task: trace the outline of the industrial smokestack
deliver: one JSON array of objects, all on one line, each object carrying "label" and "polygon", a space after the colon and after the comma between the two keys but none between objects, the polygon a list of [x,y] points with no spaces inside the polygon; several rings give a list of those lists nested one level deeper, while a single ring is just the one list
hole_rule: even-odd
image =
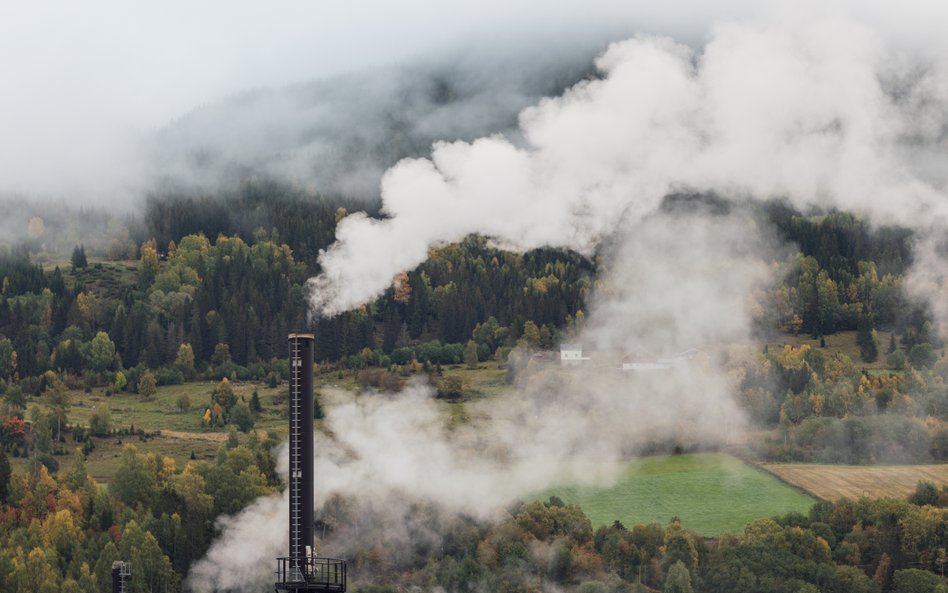
[{"label": "industrial smokestack", "polygon": [[130,575],[130,567],[129,563],[119,560],[113,562],[111,570],[112,584],[112,593],[125,593],[128,591],[127,580]]},{"label": "industrial smokestack", "polygon": [[294,333],[289,335],[289,370],[290,374],[289,421],[289,500],[290,504],[289,519],[289,555],[292,567],[301,567],[306,557],[310,556],[307,549],[313,546],[313,509],[314,505],[313,462],[313,368],[314,334]]},{"label": "industrial smokestack", "polygon": [[341,560],[316,557],[313,546],[314,480],[314,450],[313,427],[314,403],[313,380],[314,333],[291,333],[288,338],[289,344],[289,482],[288,486],[289,506],[289,555],[278,560],[276,591],[289,591],[295,593],[315,591],[344,592],[346,587],[346,563]]}]

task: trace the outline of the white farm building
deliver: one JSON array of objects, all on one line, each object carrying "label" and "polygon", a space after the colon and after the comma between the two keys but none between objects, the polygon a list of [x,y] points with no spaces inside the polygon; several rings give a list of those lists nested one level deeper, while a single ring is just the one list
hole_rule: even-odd
[{"label": "white farm building", "polygon": [[584,357],[582,346],[581,344],[564,344],[566,343],[560,345],[560,360],[562,366],[569,366],[582,364],[586,361],[590,360],[589,357]]}]

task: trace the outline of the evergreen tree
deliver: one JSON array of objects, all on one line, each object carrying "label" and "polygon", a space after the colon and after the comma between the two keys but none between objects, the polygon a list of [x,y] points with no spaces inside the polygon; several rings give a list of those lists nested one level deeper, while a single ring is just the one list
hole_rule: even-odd
[{"label": "evergreen tree", "polygon": [[324,418],[324,413],[322,409],[318,395],[314,396],[314,403],[313,407],[314,415],[314,420],[318,420]]},{"label": "evergreen tree", "polygon": [[86,255],[84,250],[84,246],[80,244],[75,247],[72,253],[71,260],[72,267],[75,269],[79,269],[86,268],[88,264]]},{"label": "evergreen tree", "polygon": [[857,330],[857,343],[860,349],[860,357],[864,362],[871,363],[876,361],[878,357],[878,347],[875,333],[872,328],[872,324],[871,320],[867,315],[860,318]]},{"label": "evergreen tree", "polygon": [[249,406],[251,411],[255,414],[258,414],[262,412],[262,407],[259,396],[258,391],[254,388]]}]

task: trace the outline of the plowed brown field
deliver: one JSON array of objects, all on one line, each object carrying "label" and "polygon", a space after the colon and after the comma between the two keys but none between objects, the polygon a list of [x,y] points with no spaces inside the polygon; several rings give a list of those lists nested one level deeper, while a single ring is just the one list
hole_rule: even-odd
[{"label": "plowed brown field", "polygon": [[914,493],[918,482],[924,480],[932,482],[939,486],[948,485],[948,464],[930,465],[886,466],[858,466],[811,464],[762,464],[761,468],[820,499],[834,501],[842,497],[857,499],[864,496],[874,498],[886,497],[905,498]]}]

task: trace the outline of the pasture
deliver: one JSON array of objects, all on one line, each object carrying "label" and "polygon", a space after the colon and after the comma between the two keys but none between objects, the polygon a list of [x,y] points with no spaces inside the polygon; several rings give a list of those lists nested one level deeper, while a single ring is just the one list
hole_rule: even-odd
[{"label": "pasture", "polygon": [[628,527],[635,524],[655,522],[666,524],[674,517],[680,518],[684,525],[705,536],[713,536],[725,533],[740,533],[746,524],[756,519],[795,511],[806,513],[815,501],[808,495],[785,484],[773,476],[749,466],[732,456],[718,453],[648,457],[623,464],[613,484],[604,486],[581,486],[564,484],[547,490],[538,497],[543,500],[554,494],[567,503],[580,505],[596,527],[618,520]]},{"label": "pasture", "polygon": [[[88,392],[78,389],[68,391],[70,405],[67,415],[69,425],[87,427],[93,414],[103,407],[108,407],[112,428],[117,431],[128,431],[134,434],[119,434],[109,437],[93,437],[96,447],[87,457],[88,473],[101,482],[109,482],[119,465],[124,444],[132,444],[142,451],[173,458],[180,468],[193,456],[198,460],[211,460],[227,438],[228,427],[204,427],[201,420],[205,409],[211,402],[211,394],[218,381],[200,381],[176,385],[160,386],[153,398],[145,399],[134,393],[120,392],[107,395],[104,388],[95,388]],[[255,429],[285,435],[287,431],[286,410],[286,383],[273,389],[260,382],[234,382],[234,394],[249,401],[253,391],[257,390],[263,409],[256,422]],[[64,432],[64,441],[56,446],[66,454],[56,456],[61,472],[68,472],[74,461],[73,452],[83,444],[75,442],[72,436]],[[187,410],[179,409],[178,400],[183,395],[187,395],[191,403]],[[26,458],[11,458],[13,466],[22,470],[26,463]],[[29,402],[29,407],[44,407],[42,397]],[[150,434],[161,432],[159,436],[142,437],[136,433],[140,430]],[[247,435],[239,434],[239,440],[247,440]]]},{"label": "pasture", "polygon": [[[108,407],[112,429],[133,434],[119,434],[109,437],[93,437],[96,447],[86,459],[89,474],[105,484],[110,481],[119,465],[123,447],[128,444],[135,445],[140,451],[173,458],[180,468],[193,457],[197,460],[213,459],[218,449],[226,440],[231,426],[205,426],[202,422],[203,413],[212,403],[212,392],[219,382],[215,380],[200,380],[177,385],[159,386],[154,396],[147,400],[138,394],[121,391],[110,394],[104,386],[86,390],[76,388],[68,391],[67,424],[87,428],[94,413]],[[449,428],[470,420],[466,403],[494,395],[506,386],[503,380],[505,371],[494,364],[485,364],[473,371],[456,364],[444,369],[445,376],[455,375],[461,378],[464,386],[464,396],[457,401],[437,400]],[[285,381],[274,387],[268,387],[263,381],[232,381],[232,387],[237,397],[249,402],[254,391],[258,393],[262,410],[256,417],[254,429],[284,438],[288,430],[287,407],[288,386]],[[351,392],[360,389],[355,372],[322,372],[314,377],[317,394],[323,388],[340,388]],[[61,472],[68,472],[74,461],[73,452],[82,445],[65,430],[63,442],[57,444],[57,449],[64,453],[56,456]],[[26,467],[27,458],[11,458],[12,465],[21,471]],[[30,398],[28,406],[46,409],[44,398]],[[189,406],[178,406],[182,396],[187,396]],[[238,439],[243,443],[249,436],[239,432]],[[139,430],[149,433],[147,437],[138,435]],[[322,428],[322,421],[316,420],[317,429]]]}]

